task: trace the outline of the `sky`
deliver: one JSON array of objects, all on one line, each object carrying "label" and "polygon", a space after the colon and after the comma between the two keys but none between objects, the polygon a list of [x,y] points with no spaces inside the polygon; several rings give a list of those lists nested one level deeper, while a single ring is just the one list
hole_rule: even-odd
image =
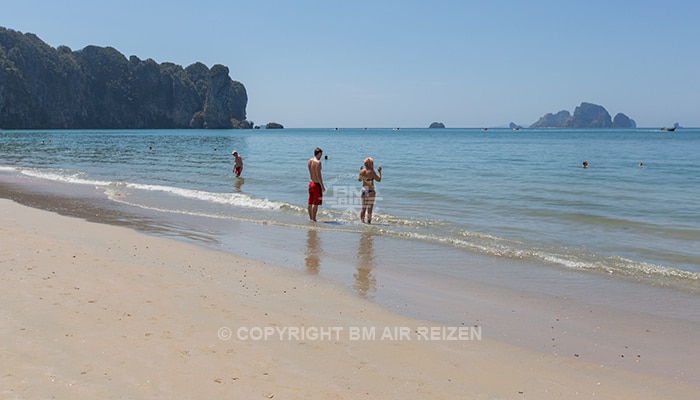
[{"label": "sky", "polygon": [[686,127],[700,127],[700,1],[694,0],[577,0],[425,0],[208,0],[190,1],[0,0],[0,26],[24,33],[33,33],[52,47],[67,46],[76,51],[89,45],[110,46],[125,55],[186,66],[200,61],[209,67],[221,63],[229,68],[231,78],[244,84],[248,95],[247,118],[260,126],[273,121],[291,128],[427,127],[433,122],[442,122],[449,128],[506,126],[511,122],[527,127],[545,114],[574,109],[584,101],[601,105],[613,116],[620,112],[635,120],[639,127],[671,126],[675,121]]}]

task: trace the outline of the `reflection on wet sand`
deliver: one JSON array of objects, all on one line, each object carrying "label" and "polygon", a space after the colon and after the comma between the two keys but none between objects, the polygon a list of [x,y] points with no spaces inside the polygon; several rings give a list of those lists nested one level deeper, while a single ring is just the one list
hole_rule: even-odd
[{"label": "reflection on wet sand", "polygon": [[359,295],[366,298],[371,297],[376,293],[376,278],[372,273],[372,269],[375,268],[374,252],[373,247],[373,235],[369,232],[365,231],[360,235],[357,258],[357,272],[354,274],[355,282],[353,286]]},{"label": "reflection on wet sand", "polygon": [[241,186],[245,183],[245,179],[243,178],[236,178],[236,182],[235,182],[234,186],[237,192],[241,192]]},{"label": "reflection on wet sand", "polygon": [[307,232],[307,239],[305,255],[305,261],[307,272],[315,274],[318,274],[320,267],[320,241],[317,230],[313,229],[309,229]]}]

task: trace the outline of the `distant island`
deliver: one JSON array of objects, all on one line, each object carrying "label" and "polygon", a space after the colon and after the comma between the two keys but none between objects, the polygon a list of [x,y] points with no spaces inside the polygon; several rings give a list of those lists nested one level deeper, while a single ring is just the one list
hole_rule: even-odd
[{"label": "distant island", "polygon": [[81,50],[73,51],[64,45],[54,49],[32,33],[23,33],[0,27],[0,129],[138,129],[205,128],[225,129],[236,128],[253,128],[253,123],[246,120],[247,93],[243,84],[230,78],[228,67],[217,64],[210,68],[198,62],[184,68],[172,63],[156,63],[153,59],[141,60],[135,56],[128,58],[112,47],[88,46]]},{"label": "distant island", "polygon": [[284,129],[284,126],[281,124],[274,122],[270,122],[265,125],[266,130],[267,129]]},{"label": "distant island", "polygon": [[429,125],[429,128],[445,128],[445,127],[444,123],[438,122],[434,122]]},{"label": "distant island", "polygon": [[602,106],[590,103],[582,102],[580,106],[576,107],[573,116],[566,110],[559,111],[555,114],[547,113],[536,122],[529,127],[531,128],[636,128],[636,122],[622,113],[617,113],[613,119],[606,109]]}]

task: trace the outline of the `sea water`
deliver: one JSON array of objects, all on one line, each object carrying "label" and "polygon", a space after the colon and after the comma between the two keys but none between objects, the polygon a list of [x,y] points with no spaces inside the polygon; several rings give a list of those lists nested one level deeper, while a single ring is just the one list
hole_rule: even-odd
[{"label": "sea water", "polygon": [[[456,279],[474,272],[459,261],[463,257],[523,264],[522,277],[535,276],[544,271],[582,271],[613,280],[632,280],[644,285],[671,287],[692,294],[700,289],[700,164],[700,129],[681,128],[672,133],[653,129],[584,130],[534,129],[367,129],[48,131],[0,131],[0,175],[62,186],[65,194],[89,190],[107,202],[148,214],[152,220],[178,227],[183,237],[205,237],[211,246],[280,264],[313,271],[348,262],[375,267],[353,270],[349,282],[362,294],[382,292],[376,281],[376,269],[402,270],[401,276],[441,274]],[[382,169],[382,181],[376,183],[376,204],[371,227],[359,221],[360,197],[359,170],[365,157],[372,157]],[[307,211],[308,160],[316,147],[323,148],[322,171],[326,189],[317,224],[309,221]],[[232,175],[233,149],[245,160],[241,179]]]}]

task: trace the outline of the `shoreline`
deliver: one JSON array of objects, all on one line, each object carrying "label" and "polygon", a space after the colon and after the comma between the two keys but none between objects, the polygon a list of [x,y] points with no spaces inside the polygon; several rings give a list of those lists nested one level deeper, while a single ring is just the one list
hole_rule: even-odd
[{"label": "shoreline", "polygon": [[[102,224],[122,226],[152,235],[177,240],[280,267],[298,274],[322,279],[350,290],[359,299],[371,302],[386,310],[411,318],[449,326],[479,326],[488,338],[541,353],[683,382],[700,382],[700,362],[686,349],[695,342],[694,332],[700,329],[700,307],[693,307],[700,299],[695,296],[625,281],[611,281],[596,274],[538,266],[532,270],[525,264],[472,255],[464,259],[464,253],[449,255],[441,247],[422,255],[410,241],[399,242],[390,239],[372,236],[371,230],[357,238],[347,233],[317,231],[311,223],[307,231],[244,223],[219,223],[185,220],[164,220],[105,199],[88,188],[81,193],[64,194],[61,187],[44,187],[0,181],[0,194],[37,209],[44,209]],[[467,263],[469,270],[468,280],[444,270],[437,274],[423,270],[419,265],[437,260],[446,266],[451,262]]]},{"label": "shoreline", "polygon": [[0,199],[3,241],[0,248],[1,288],[7,299],[1,310],[0,336],[3,350],[0,364],[7,373],[0,379],[0,392],[11,398],[98,396],[102,398],[142,398],[162,395],[174,398],[223,396],[230,393],[267,398],[493,398],[568,398],[576,396],[603,398],[696,398],[699,387],[660,377],[537,352],[497,341],[484,334],[481,340],[418,340],[414,333],[407,334],[415,340],[353,340],[348,335],[328,340],[253,340],[235,336],[240,328],[343,327],[344,333],[355,327],[417,328],[436,324],[401,316],[356,296],[347,288],[332,281],[175,240],[147,235],[122,227],[93,223],[27,207]]}]

